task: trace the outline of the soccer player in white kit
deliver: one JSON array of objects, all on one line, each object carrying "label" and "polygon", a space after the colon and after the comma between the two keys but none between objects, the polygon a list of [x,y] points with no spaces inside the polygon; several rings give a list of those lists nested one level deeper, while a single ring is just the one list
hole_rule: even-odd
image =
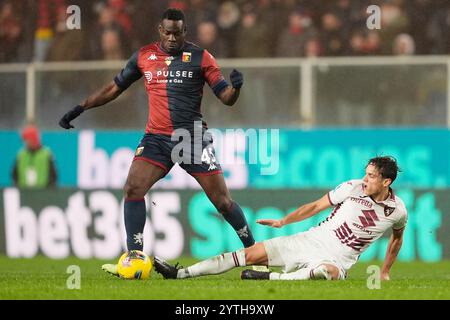
[{"label": "soccer player in white kit", "polygon": [[155,256],[155,270],[167,278],[178,279],[223,273],[235,267],[258,265],[279,266],[283,267],[283,273],[245,270],[240,274],[242,279],[265,280],[292,280],[325,279],[330,280],[345,279],[348,271],[357,261],[360,255],[387,230],[392,229],[391,235],[381,273],[381,280],[389,280],[389,272],[402,245],[403,233],[407,220],[407,212],[403,202],[390,187],[396,178],[399,170],[395,159],[388,156],[371,158],[366,167],[366,174],[362,180],[351,180],[341,184],[318,200],[301,206],[280,220],[257,220],[258,223],[272,227],[279,228],[291,223],[302,221],[332,206],[334,210],[323,222],[307,231],[288,236],[279,237],[257,243],[250,247],[233,252],[222,254],[195,264],[186,268],[180,268],[171,265]]}]

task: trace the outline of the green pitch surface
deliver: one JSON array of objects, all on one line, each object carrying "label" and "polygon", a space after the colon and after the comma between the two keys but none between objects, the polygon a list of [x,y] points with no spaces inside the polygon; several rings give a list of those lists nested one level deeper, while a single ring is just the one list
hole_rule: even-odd
[{"label": "green pitch surface", "polygon": [[[273,299],[277,300],[300,299],[450,299],[450,261],[431,264],[418,262],[410,263],[396,263],[391,273],[391,281],[381,283],[381,288],[369,290],[367,286],[368,275],[366,271],[370,263],[358,263],[350,272],[347,281],[244,281],[239,278],[241,269],[236,269],[222,275],[183,280],[165,280],[158,274],[153,271],[150,279],[146,281],[124,280],[106,274],[100,267],[106,261],[94,260],[82,260],[74,258],[59,260],[53,260],[41,257],[30,259],[12,259],[0,256],[0,299],[143,299],[174,300],[218,299],[222,300],[239,299]],[[80,289],[68,289],[67,284],[70,275],[67,270],[70,265],[79,266],[81,272]],[[183,265],[192,264],[195,260],[184,258],[178,261]],[[378,262],[373,264],[382,265]]]}]

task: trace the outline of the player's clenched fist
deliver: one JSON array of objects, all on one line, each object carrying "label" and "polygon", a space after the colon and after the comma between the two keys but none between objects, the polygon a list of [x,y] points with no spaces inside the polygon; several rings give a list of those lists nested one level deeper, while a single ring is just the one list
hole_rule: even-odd
[{"label": "player's clenched fist", "polygon": [[234,68],[230,74],[230,78],[232,85],[233,88],[239,89],[242,87],[243,83],[243,74],[237,70],[235,69]]}]

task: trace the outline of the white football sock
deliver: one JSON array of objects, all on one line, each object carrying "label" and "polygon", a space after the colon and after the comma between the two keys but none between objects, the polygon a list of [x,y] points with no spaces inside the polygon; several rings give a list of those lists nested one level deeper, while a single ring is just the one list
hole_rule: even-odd
[{"label": "white football sock", "polygon": [[294,272],[286,273],[280,273],[270,272],[270,280],[309,280],[309,279],[313,280],[317,280],[322,279],[331,280],[331,276],[328,272],[325,266],[321,265],[313,269],[311,268],[303,268],[298,270]]},{"label": "white football sock", "polygon": [[246,266],[245,257],[245,251],[246,250],[242,249],[235,252],[229,253],[225,253],[203,261],[197,263],[189,267],[182,269],[178,270],[177,278],[185,278],[224,273],[225,272],[236,267]]}]

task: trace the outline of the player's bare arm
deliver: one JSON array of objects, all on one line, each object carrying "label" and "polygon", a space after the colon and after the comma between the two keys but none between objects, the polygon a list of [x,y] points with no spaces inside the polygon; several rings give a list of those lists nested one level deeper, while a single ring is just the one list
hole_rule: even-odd
[{"label": "player's bare arm", "polygon": [[123,91],[122,89],[118,87],[114,80],[106,85],[92,94],[79,105],[85,110],[101,106],[117,98]]},{"label": "player's bare arm", "polygon": [[220,93],[219,98],[222,102],[224,104],[230,106],[234,105],[238,98],[240,93],[240,88],[242,87],[243,83],[243,77],[242,73],[235,69],[230,73],[230,78],[232,85],[226,88]]},{"label": "player's bare arm", "polygon": [[304,220],[311,217],[324,210],[331,207],[328,197],[328,195],[324,195],[323,197],[313,202],[311,202],[301,206],[294,211],[283,218],[279,220],[265,219],[257,220],[257,223],[277,228],[283,227],[285,225]]},{"label": "player's bare arm", "polygon": [[389,241],[384,262],[382,267],[381,274],[381,280],[389,280],[390,278],[389,274],[392,266],[396,260],[398,254],[401,248],[403,240],[403,236],[404,228],[398,230],[393,229],[393,231]]},{"label": "player's bare arm", "polygon": [[70,122],[79,116],[83,112],[88,109],[97,107],[105,104],[117,98],[123,91],[115,82],[116,81],[112,81],[106,85],[92,94],[80,104],[76,106],[65,114],[64,115],[59,122],[60,126],[66,129],[74,128]]},{"label": "player's bare arm", "polygon": [[227,87],[227,88],[222,91],[219,97],[223,104],[230,106],[233,106],[237,100],[239,96],[240,92],[240,89],[233,88],[230,86]]}]

